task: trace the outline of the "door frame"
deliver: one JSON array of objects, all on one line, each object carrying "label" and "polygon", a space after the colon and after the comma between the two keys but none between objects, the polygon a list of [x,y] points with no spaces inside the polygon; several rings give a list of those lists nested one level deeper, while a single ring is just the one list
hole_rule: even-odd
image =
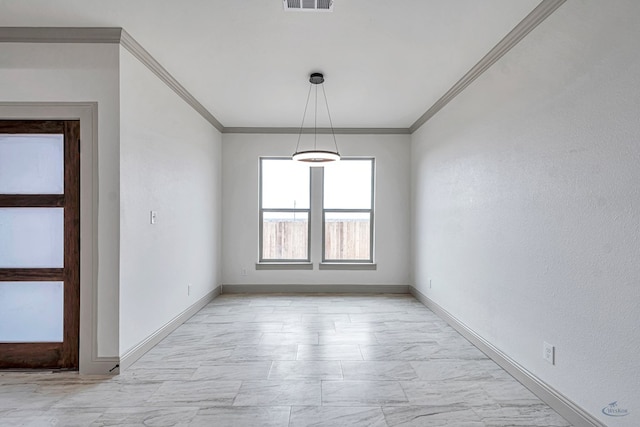
[{"label": "door frame", "polygon": [[80,120],[80,137],[81,141],[80,162],[80,279],[80,325],[79,348],[79,370],[81,374],[97,374],[118,373],[113,368],[119,361],[119,357],[110,357],[98,356],[98,267],[98,106],[97,102],[0,102],[0,118],[10,120]]}]

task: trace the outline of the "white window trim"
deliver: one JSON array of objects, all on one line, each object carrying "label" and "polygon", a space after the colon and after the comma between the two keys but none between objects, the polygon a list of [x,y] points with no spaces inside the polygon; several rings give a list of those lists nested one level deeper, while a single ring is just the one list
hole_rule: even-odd
[{"label": "white window trim", "polygon": [[[321,237],[322,242],[321,247],[321,258],[320,269],[332,269],[355,270],[355,265],[375,266],[374,258],[375,218],[375,158],[373,157],[347,157],[340,161],[361,160],[367,160],[371,161],[371,207],[368,209],[324,209],[324,168],[322,168],[321,180],[322,186],[322,195],[320,203],[322,208],[321,213],[322,232]],[[329,212],[362,213],[370,213],[370,245],[369,258],[365,260],[347,259],[342,260],[336,259],[326,259],[325,242],[325,214]],[[339,268],[340,265],[344,265],[344,268]],[[360,268],[364,270],[372,268]]]},{"label": "white window trim", "polygon": [[[309,187],[309,208],[301,209],[281,208],[268,208],[266,209],[262,207],[262,187],[263,183],[262,174],[262,168],[263,160],[291,160],[287,157],[270,157],[264,156],[259,158],[259,260],[256,266],[256,270],[258,265],[272,265],[274,270],[279,265],[285,269],[292,269],[285,266],[311,264],[311,250],[312,242],[311,238],[312,222],[312,175],[310,171]],[[263,216],[265,212],[294,212],[307,213],[308,222],[307,231],[307,259],[263,259]],[[259,268],[262,269],[269,269],[267,268]]]},{"label": "white window trim", "polygon": [[296,209],[296,211],[309,212],[307,260],[262,260],[263,242],[263,212],[274,211],[289,211],[289,209],[262,209],[262,159],[288,159],[288,157],[274,156],[262,156],[258,159],[260,163],[259,178],[259,260],[255,265],[255,270],[313,270],[316,262],[319,270],[342,270],[347,271],[366,270],[377,271],[377,265],[375,261],[375,199],[376,164],[374,156],[342,158],[346,161],[353,160],[372,160],[371,209],[349,209],[345,210],[337,209],[329,209],[325,211],[334,212],[347,211],[370,212],[371,221],[370,236],[370,258],[366,260],[324,260],[325,252],[324,208],[323,204],[324,194],[324,167],[310,167],[310,209]]}]

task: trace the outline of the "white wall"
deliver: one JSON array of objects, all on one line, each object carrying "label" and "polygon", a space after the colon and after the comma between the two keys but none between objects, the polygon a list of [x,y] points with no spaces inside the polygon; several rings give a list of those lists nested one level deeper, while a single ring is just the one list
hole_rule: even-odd
[{"label": "white wall", "polygon": [[[640,57],[638,53],[640,3],[629,0],[612,2],[567,2],[494,66],[412,136],[412,174],[414,278],[416,288],[548,384],[610,426],[640,426],[640,187]],[[610,418],[600,411],[613,401],[631,413],[626,417]],[[556,345],[557,361],[554,367],[542,359],[543,340]]]},{"label": "white wall", "polygon": [[[120,52],[121,205],[120,298],[120,354],[123,355],[197,301],[219,286],[221,281],[220,251],[221,231],[221,134],[125,49],[121,47]],[[157,224],[150,225],[150,210],[157,211]],[[192,286],[189,296],[187,289],[189,282]]]},{"label": "white wall", "polygon": [[[255,265],[258,259],[259,225],[259,157],[264,156],[290,156],[295,148],[298,135],[248,134],[223,134],[223,284],[291,284],[302,285],[325,284],[346,284],[409,285],[409,145],[410,139],[408,135],[336,135],[342,156],[373,156],[376,160],[376,199],[375,212],[376,232],[375,247],[377,271],[319,271],[317,265],[320,259],[319,246],[312,243],[312,258],[315,270],[256,270]],[[240,275],[242,268],[247,270],[247,276]]]},{"label": "white wall", "polygon": [[[0,43],[0,102],[98,102],[98,204],[97,221],[98,234],[97,313],[97,337],[80,335],[81,352],[88,345],[91,350],[93,339],[97,340],[97,357],[118,357],[118,318],[119,232],[119,178],[118,45],[95,44],[52,44]],[[93,285],[82,282],[81,291],[84,287]]]}]

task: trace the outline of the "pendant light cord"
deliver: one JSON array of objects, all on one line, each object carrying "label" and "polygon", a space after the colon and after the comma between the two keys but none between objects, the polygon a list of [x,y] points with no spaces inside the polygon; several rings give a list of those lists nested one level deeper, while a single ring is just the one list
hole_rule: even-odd
[{"label": "pendant light cord", "polygon": [[318,86],[316,83],[315,92],[315,110],[314,115],[315,113],[314,122],[314,150],[318,149],[317,148],[317,109],[318,111],[317,104],[318,99],[317,92]]},{"label": "pendant light cord", "polygon": [[327,110],[327,112],[330,124],[332,134],[336,151],[337,155],[339,152],[334,130],[330,113],[329,108],[328,102],[324,86],[324,84],[322,84],[323,93]]},{"label": "pendant light cord", "polygon": [[301,137],[303,130],[304,122],[306,115],[307,110],[311,91],[312,85],[310,82],[309,87],[308,96],[306,102],[301,125],[297,143],[296,148],[296,154],[298,151]]}]

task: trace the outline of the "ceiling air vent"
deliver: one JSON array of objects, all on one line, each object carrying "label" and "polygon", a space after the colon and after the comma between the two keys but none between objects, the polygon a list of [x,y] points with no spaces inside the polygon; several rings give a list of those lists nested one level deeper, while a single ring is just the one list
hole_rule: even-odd
[{"label": "ceiling air vent", "polygon": [[298,11],[321,12],[329,12],[333,11],[333,0],[283,0],[284,8],[287,11]]}]

